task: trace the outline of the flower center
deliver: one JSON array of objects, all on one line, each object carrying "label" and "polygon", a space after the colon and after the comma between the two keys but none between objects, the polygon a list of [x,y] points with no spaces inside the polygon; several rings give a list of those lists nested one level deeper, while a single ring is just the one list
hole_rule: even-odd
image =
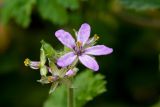
[{"label": "flower center", "polygon": [[76,43],[76,47],[74,48],[75,54],[79,56],[83,53],[82,46],[82,42],[78,41]]}]

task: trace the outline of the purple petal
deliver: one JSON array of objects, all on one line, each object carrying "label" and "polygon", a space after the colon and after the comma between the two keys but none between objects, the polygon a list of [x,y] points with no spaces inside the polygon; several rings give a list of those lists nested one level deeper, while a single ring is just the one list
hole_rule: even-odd
[{"label": "purple petal", "polygon": [[74,71],[70,69],[71,70],[67,71],[65,75],[70,76],[74,75]]},{"label": "purple petal", "polygon": [[61,29],[57,31],[56,30],[55,34],[59,41],[66,46],[72,49],[75,45],[75,41],[73,37],[72,38],[71,34]]},{"label": "purple petal", "polygon": [[39,69],[40,67],[40,62],[38,61],[30,61],[30,62],[29,66],[33,69]]},{"label": "purple petal", "polygon": [[65,67],[69,65],[75,60],[77,56],[72,52],[70,52],[66,54],[61,57],[57,60],[57,64],[62,67]]},{"label": "purple petal", "polygon": [[81,55],[80,57],[79,55],[79,60],[80,60],[82,64],[91,69],[95,71],[98,71],[99,70],[99,66],[95,59],[90,56],[86,55]]},{"label": "purple petal", "polygon": [[82,42],[82,46],[83,45],[88,41],[90,34],[91,29],[89,24],[85,23],[83,24],[82,24],[78,32],[77,39],[77,41]]},{"label": "purple petal", "polygon": [[96,55],[105,55],[109,54],[113,52],[113,49],[105,46],[103,45],[98,45],[90,47],[86,49],[85,50],[85,54]]}]

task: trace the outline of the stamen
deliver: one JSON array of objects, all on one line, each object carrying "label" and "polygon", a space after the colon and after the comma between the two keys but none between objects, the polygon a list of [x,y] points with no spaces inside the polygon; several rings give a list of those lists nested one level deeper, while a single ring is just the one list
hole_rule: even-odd
[{"label": "stamen", "polygon": [[78,41],[77,40],[76,45],[80,48],[82,46],[82,42]]},{"label": "stamen", "polygon": [[30,62],[30,59],[26,58],[24,62],[25,66],[29,66]]},{"label": "stamen", "polygon": [[100,37],[96,34],[94,34],[94,39],[95,41],[99,40]]}]

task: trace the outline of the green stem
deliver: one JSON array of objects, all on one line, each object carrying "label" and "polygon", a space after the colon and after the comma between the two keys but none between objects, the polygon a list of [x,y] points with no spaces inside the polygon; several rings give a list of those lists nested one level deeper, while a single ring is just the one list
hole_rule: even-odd
[{"label": "green stem", "polygon": [[67,107],[75,107],[74,104],[74,88],[72,87],[68,87],[67,95],[68,93],[67,98],[68,96],[67,101]]}]

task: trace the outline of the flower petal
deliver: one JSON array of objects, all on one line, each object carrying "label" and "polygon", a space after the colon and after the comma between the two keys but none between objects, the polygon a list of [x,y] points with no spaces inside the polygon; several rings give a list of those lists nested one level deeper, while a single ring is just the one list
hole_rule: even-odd
[{"label": "flower petal", "polygon": [[61,29],[57,31],[56,30],[55,35],[61,43],[68,47],[72,49],[75,45],[75,41],[73,37],[72,38],[71,34]]},{"label": "flower petal", "polygon": [[76,73],[74,71],[70,69],[71,70],[67,71],[65,75],[68,76],[72,76]]},{"label": "flower petal", "polygon": [[88,55],[81,55],[80,57],[79,55],[79,60],[80,60],[82,64],[91,69],[95,71],[98,71],[99,70],[99,66],[95,59]]},{"label": "flower petal", "polygon": [[98,45],[90,47],[84,50],[86,51],[84,52],[85,54],[96,55],[105,55],[109,54],[113,52],[113,49],[105,46],[103,45]]},{"label": "flower petal", "polygon": [[85,23],[83,24],[82,24],[78,32],[77,39],[77,41],[82,42],[82,46],[83,45],[88,41],[90,34],[91,29],[89,24]]},{"label": "flower petal", "polygon": [[65,67],[69,65],[76,59],[77,55],[76,55],[72,52],[70,52],[66,54],[61,57],[57,60],[57,64],[62,67]]}]

